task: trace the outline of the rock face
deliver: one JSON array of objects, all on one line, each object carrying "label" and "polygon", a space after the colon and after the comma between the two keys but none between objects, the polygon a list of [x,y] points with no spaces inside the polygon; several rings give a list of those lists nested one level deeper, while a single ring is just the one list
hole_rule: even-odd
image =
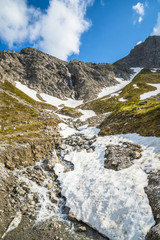
[{"label": "rock face", "polygon": [[129,67],[141,67],[152,68],[156,68],[160,67],[160,36],[150,36],[142,43],[134,47],[133,51],[132,49],[129,55],[123,58],[117,62],[117,63],[121,65],[125,65]]},{"label": "rock face", "polygon": [[7,51],[0,52],[0,80],[5,82],[5,80],[9,81],[13,84],[15,81],[19,81],[22,83],[35,90],[39,93],[43,92],[50,95],[63,99],[76,97],[76,99],[82,99],[86,100],[95,98],[100,91],[104,87],[115,85],[117,84],[116,77],[124,77],[124,79],[129,79],[129,72],[126,72],[125,69],[119,69],[115,67],[110,64],[103,64],[86,63],[74,60],[69,63],[58,59],[54,57],[32,48],[24,48],[20,53]]},{"label": "rock face", "polygon": [[145,191],[148,196],[149,201],[152,208],[152,210],[156,223],[156,225],[152,228],[151,229],[148,233],[146,237],[146,240],[160,240],[160,171],[159,171],[149,174],[148,178],[149,182],[147,188],[146,186]]}]

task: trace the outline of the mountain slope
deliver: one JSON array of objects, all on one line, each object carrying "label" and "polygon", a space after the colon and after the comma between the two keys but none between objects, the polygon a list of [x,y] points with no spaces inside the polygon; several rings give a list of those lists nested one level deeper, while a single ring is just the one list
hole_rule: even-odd
[{"label": "mountain slope", "polygon": [[160,96],[159,37],[150,37],[143,43],[135,47],[127,57],[114,64],[102,64],[86,63],[75,60],[68,63],[31,48],[22,49],[21,53],[4,51],[0,53],[0,227],[0,237],[5,240],[19,239],[28,240],[50,240],[54,239],[75,240],[114,240],[151,239],[156,240],[160,238],[159,224],[160,194],[159,188],[160,164]]},{"label": "mountain slope", "polygon": [[132,49],[129,55],[123,58],[116,62],[116,64],[119,64],[128,67],[134,67],[153,68],[160,68],[160,36],[150,36],[143,42],[134,47],[134,49]]},{"label": "mountain slope", "polygon": [[18,81],[37,91],[38,93],[43,92],[55,97],[62,99],[69,98],[73,98],[86,100],[95,98],[102,88],[105,87],[115,85],[117,84],[116,77],[124,77],[124,79],[128,79],[130,71],[126,72],[123,68],[119,68],[110,64],[100,64],[86,63],[78,61],[65,62],[42,52],[38,50],[31,48],[25,48],[19,53],[6,51],[0,52],[0,80],[5,82],[5,80],[9,81],[13,84]]}]

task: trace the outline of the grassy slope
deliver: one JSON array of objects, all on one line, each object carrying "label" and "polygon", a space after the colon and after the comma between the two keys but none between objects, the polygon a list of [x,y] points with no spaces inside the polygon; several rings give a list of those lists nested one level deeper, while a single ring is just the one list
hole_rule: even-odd
[{"label": "grassy slope", "polygon": [[[140,95],[146,92],[154,91],[156,88],[147,84],[148,83],[160,83],[160,73],[152,73],[148,70],[144,69],[134,79],[131,83],[124,87],[118,97],[104,98],[93,101],[86,104],[82,107],[86,109],[91,109],[98,114],[109,112],[113,113],[108,117],[105,120],[100,126],[101,130],[100,134],[102,135],[115,134],[135,132],[142,135],[151,136],[151,135],[156,136],[160,136],[160,103],[159,99],[150,98],[145,101],[140,101]],[[117,98],[123,98],[127,100],[126,102],[120,102]],[[132,85],[137,84],[138,88],[136,88]]]},{"label": "grassy slope", "polygon": [[42,137],[42,135],[46,126],[56,126],[58,122],[57,119],[53,119],[52,117],[43,116],[43,112],[42,108],[46,108],[51,106],[44,103],[38,103],[34,100],[8,82],[0,83],[0,143],[8,142],[6,143],[19,142],[26,142],[31,140],[35,137],[38,138]]}]

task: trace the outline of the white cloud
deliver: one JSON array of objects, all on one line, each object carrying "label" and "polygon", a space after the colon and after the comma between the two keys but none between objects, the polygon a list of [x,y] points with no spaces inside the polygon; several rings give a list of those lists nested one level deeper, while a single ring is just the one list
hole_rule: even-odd
[{"label": "white cloud", "polygon": [[144,13],[145,15],[145,7],[146,5],[147,7],[147,2],[145,6],[144,5],[143,3],[138,2],[137,4],[132,6],[132,8],[139,16],[138,18],[138,22],[141,23],[143,19]]},{"label": "white cloud", "polygon": [[155,27],[153,29],[152,35],[160,35],[160,11],[158,14],[157,23]]},{"label": "white cloud", "polygon": [[104,0],[100,0],[100,2],[101,6],[105,6]]},{"label": "white cloud", "polygon": [[141,23],[143,19],[142,17],[139,17],[138,22]]},{"label": "white cloud", "polygon": [[20,44],[26,42],[30,42],[33,46],[38,48],[48,53],[65,60],[73,53],[79,54],[80,40],[81,36],[84,31],[88,30],[91,24],[88,20],[85,20],[85,16],[87,7],[92,4],[94,0],[51,0],[48,8],[44,14],[39,9],[28,7],[26,0],[0,0],[0,38],[8,44],[10,48],[13,48],[15,44]]}]

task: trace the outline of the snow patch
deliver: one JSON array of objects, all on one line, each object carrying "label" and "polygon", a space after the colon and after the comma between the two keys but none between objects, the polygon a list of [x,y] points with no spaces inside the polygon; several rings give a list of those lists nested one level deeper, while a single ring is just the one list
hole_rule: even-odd
[{"label": "snow patch", "polygon": [[140,100],[144,100],[153,96],[155,96],[160,93],[160,84],[151,84],[147,83],[147,84],[157,88],[156,90],[145,93],[140,96]]},{"label": "snow patch", "polygon": [[79,109],[79,112],[83,114],[79,119],[82,121],[88,120],[87,119],[97,115],[95,113],[95,112],[91,110],[85,110]]},{"label": "snow patch", "polygon": [[60,129],[60,134],[65,138],[66,138],[72,135],[76,134],[77,131],[73,128],[68,127],[68,125],[63,123],[59,123],[59,125],[58,125],[61,130]]},{"label": "snow patch", "polygon": [[57,107],[57,108],[61,109],[64,107],[60,105],[65,105],[66,107],[70,107],[74,108],[82,104],[83,102],[83,100],[76,100],[68,98],[65,98],[68,100],[62,100],[56,97],[54,97],[44,93],[41,93],[40,95],[46,102],[47,103]]},{"label": "snow patch", "polygon": [[157,72],[159,69],[160,68],[154,68],[150,71],[153,73]]},{"label": "snow patch", "polygon": [[[134,77],[143,69],[138,67],[136,68],[131,68],[134,72],[135,73],[131,74],[130,79],[129,81],[125,81],[124,79],[120,78],[116,78],[116,80],[120,83],[114,86],[103,88],[99,94],[98,93],[98,98],[96,99],[100,98],[104,97],[104,96],[112,94],[118,91],[123,88],[131,82],[134,78]],[[117,94],[116,96],[118,96]]]},{"label": "snow patch", "polygon": [[140,88],[136,85],[138,84],[133,84],[134,89],[135,88]]},{"label": "snow patch", "polygon": [[[160,138],[152,137],[142,137],[137,134],[128,134],[124,135],[118,135],[102,137],[98,137],[94,145],[96,150],[92,153],[88,153],[84,150],[80,152],[72,151],[64,158],[74,164],[74,171],[59,174],[59,178],[62,188],[62,195],[66,197],[67,201],[66,204],[77,219],[85,222],[106,236],[113,240],[128,240],[139,239],[144,240],[146,234],[155,223],[149,202],[147,196],[144,191],[144,187],[148,185],[146,172],[160,169],[160,155],[155,154],[155,142],[158,149],[157,149],[160,153]],[[106,146],[112,144],[121,145],[129,139],[133,143],[139,143],[144,145],[143,148],[142,157],[138,160],[134,160],[134,165],[126,169],[119,171],[104,169],[105,152]],[[87,124],[79,129],[81,133],[88,130],[86,137],[93,128],[87,128]]]},{"label": "snow patch", "polygon": [[81,132],[78,133],[81,134],[85,135],[86,138],[89,139],[93,138],[94,136],[98,136],[98,135],[100,131],[101,130],[95,127],[88,127],[88,125],[84,125],[80,127],[77,129]]},{"label": "snow patch", "polygon": [[17,84],[15,85],[16,87],[17,88],[33,99],[36,101],[41,102],[40,99],[38,99],[36,95],[37,95],[37,92],[34,90],[29,88],[25,85],[17,81],[15,83]]},{"label": "snow patch", "polygon": [[127,100],[128,99],[124,99],[123,97],[118,99],[118,100],[122,102],[126,102]]},{"label": "snow patch", "polygon": [[140,45],[142,42],[143,41],[139,41],[139,43],[138,41],[136,45]]}]

